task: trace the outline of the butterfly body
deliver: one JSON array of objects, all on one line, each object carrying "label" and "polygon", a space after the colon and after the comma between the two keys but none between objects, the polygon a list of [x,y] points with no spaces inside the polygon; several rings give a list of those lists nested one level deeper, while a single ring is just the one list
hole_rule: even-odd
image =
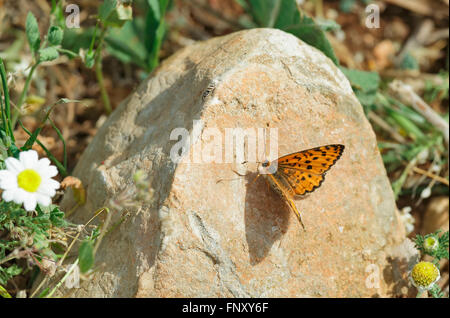
[{"label": "butterfly body", "polygon": [[320,187],[325,177],[326,172],[331,168],[341,156],[345,147],[339,144],[333,144],[314,148],[290,154],[283,156],[278,159],[271,162],[265,160],[258,169],[261,176],[262,174],[269,184],[281,197],[285,199],[291,209],[296,215],[303,227],[304,227],[300,214],[293,201],[294,196],[302,195],[311,192]]}]

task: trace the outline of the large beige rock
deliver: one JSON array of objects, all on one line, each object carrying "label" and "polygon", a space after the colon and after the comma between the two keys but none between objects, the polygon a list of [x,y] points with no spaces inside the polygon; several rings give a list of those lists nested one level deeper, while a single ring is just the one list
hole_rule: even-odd
[{"label": "large beige rock", "polygon": [[[133,191],[132,174],[142,168],[152,177],[153,201],[142,206],[104,238],[96,259],[97,270],[90,279],[81,283],[81,288],[62,292],[77,297],[362,297],[393,295],[392,265],[387,254],[404,240],[404,230],[397,217],[393,194],[377,146],[375,136],[346,78],[333,63],[320,52],[291,35],[273,29],[255,29],[217,38],[185,48],[164,62],[158,70],[112,114],[84,153],[74,172],[87,186],[87,203],[76,211],[74,221],[86,222],[95,210],[120,193]],[[262,177],[251,183],[256,171],[256,164],[194,163],[173,163],[169,154],[176,141],[170,140],[172,129],[184,127],[191,133],[196,128],[217,127],[221,133],[227,128],[278,128],[278,151],[279,155],[328,144],[341,143],[346,147],[342,157],[328,173],[325,181],[320,188],[295,202],[303,217],[306,232],[280,197],[267,186]],[[62,203],[68,210],[76,204],[69,192]],[[202,141],[201,136],[189,149],[189,156]],[[251,177],[239,177],[232,169],[244,173],[247,169]],[[120,219],[122,211],[115,211],[112,224]],[[215,82],[215,89],[206,89]]]}]

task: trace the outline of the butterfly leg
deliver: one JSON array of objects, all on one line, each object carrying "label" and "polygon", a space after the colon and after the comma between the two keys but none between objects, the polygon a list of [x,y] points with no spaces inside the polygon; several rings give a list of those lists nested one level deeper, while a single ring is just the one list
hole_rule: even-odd
[{"label": "butterfly leg", "polygon": [[304,230],[306,231],[306,229],[301,217],[301,216],[295,204],[292,199],[288,198],[287,197],[287,201],[289,205],[296,215]]},{"label": "butterfly leg", "polygon": [[[260,176],[260,174],[259,174],[248,184],[250,185],[256,181]],[[233,172],[242,177],[244,177],[248,175],[249,174],[242,175],[244,174],[241,174],[238,172],[232,169]]]},{"label": "butterfly leg", "polygon": [[[245,177],[249,174],[242,174],[238,172],[233,169],[231,169],[234,173],[241,177]],[[237,180],[240,178],[235,178],[237,179],[221,179],[216,182],[217,183],[221,183],[219,182],[226,181]],[[252,181],[250,184],[254,182],[260,175],[257,175]]]}]

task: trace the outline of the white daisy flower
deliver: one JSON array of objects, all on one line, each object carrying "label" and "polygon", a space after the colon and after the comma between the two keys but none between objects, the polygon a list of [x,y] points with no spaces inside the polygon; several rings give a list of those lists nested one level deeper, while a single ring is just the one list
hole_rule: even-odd
[{"label": "white daisy flower", "polygon": [[24,204],[24,208],[28,211],[33,211],[38,203],[43,206],[47,206],[51,204],[51,199],[55,194],[60,185],[56,180],[50,179],[58,174],[56,167],[50,164],[50,160],[47,158],[38,159],[38,155],[36,151],[32,150],[24,151],[19,154],[19,160],[13,157],[9,157],[5,160],[6,170],[0,170],[0,187],[3,191],[2,197],[6,202],[13,201],[18,204]]}]

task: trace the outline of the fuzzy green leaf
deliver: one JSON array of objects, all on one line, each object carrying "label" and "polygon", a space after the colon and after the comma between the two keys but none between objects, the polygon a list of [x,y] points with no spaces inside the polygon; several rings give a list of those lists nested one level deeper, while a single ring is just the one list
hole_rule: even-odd
[{"label": "fuzzy green leaf", "polygon": [[32,52],[36,52],[39,48],[40,44],[40,35],[37,21],[33,14],[29,12],[26,19],[26,33],[30,48]]},{"label": "fuzzy green leaf", "polygon": [[49,43],[53,46],[61,44],[63,37],[64,33],[62,29],[60,27],[56,26],[51,26],[48,31],[48,35],[47,36]]},{"label": "fuzzy green leaf", "polygon": [[59,207],[56,205],[50,204],[52,205],[50,205],[46,207],[41,207],[42,211],[47,215],[49,215],[49,219],[52,225],[58,227],[63,227],[67,225],[67,221],[64,218],[65,215],[63,211],[61,211]]},{"label": "fuzzy green leaf", "polygon": [[79,249],[79,263],[80,271],[83,273],[87,272],[93,265],[94,263],[94,259],[93,246],[91,241],[90,240],[86,240],[81,243],[81,245]]},{"label": "fuzzy green leaf", "polygon": [[39,55],[39,60],[40,62],[51,61],[56,59],[59,57],[59,53],[56,47],[51,46],[43,49],[41,49],[38,51]]}]

